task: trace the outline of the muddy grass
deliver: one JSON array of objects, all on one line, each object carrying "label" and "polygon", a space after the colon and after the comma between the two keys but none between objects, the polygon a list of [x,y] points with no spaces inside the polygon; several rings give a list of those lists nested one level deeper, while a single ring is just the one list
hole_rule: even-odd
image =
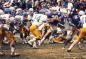
[{"label": "muddy grass", "polygon": [[6,55],[4,56],[0,56],[0,59],[86,59],[86,45],[85,47],[86,44],[83,44],[83,50],[79,50],[77,46],[72,49],[72,52],[68,53],[67,51],[66,53],[66,49],[62,49],[62,44],[47,44],[43,45],[37,49],[30,48],[27,44],[23,45],[21,44],[17,44],[16,47],[17,51],[16,49],[16,52],[20,53],[20,56],[16,56],[14,57],[10,56],[10,50],[7,49],[9,49],[8,45],[6,45],[4,46],[4,50]]}]

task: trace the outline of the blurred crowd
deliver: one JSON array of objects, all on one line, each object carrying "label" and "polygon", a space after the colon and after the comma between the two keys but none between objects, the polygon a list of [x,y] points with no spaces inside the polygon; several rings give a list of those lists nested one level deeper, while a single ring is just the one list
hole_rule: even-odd
[{"label": "blurred crowd", "polygon": [[[8,11],[12,11],[8,8],[14,7],[12,8],[16,9],[21,8],[23,10],[27,10],[31,8],[35,9],[34,10],[34,11],[38,11],[45,8],[46,9],[50,9],[50,8],[59,6],[60,7],[65,8],[69,10],[71,10],[72,7],[73,9],[73,7],[80,10],[85,10],[86,8],[86,0],[0,0],[0,9],[2,9],[5,13],[5,9],[8,9],[10,10]],[[57,9],[58,9],[59,8],[57,8]]]}]

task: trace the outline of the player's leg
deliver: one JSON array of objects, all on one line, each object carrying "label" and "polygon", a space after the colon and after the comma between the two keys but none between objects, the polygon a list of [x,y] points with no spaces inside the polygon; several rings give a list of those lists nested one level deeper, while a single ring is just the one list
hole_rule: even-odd
[{"label": "player's leg", "polygon": [[19,54],[15,52],[15,41],[16,43],[14,36],[11,32],[7,32],[6,35],[7,40],[8,39],[10,46],[11,51],[11,55],[16,55],[14,56],[18,55],[19,55]]},{"label": "player's leg", "polygon": [[37,45],[37,41],[41,39],[42,35],[40,31],[39,31],[37,26],[36,25],[32,25],[31,24],[30,31],[32,34],[32,39],[29,41],[28,42],[31,46],[33,42],[33,48],[34,48],[38,47],[35,45]]},{"label": "player's leg", "polygon": [[2,41],[4,41],[0,38],[1,39],[0,42],[0,55],[4,55],[4,53],[2,49]]},{"label": "player's leg", "polygon": [[81,29],[79,36],[79,38],[78,36],[76,40],[74,40],[74,41],[70,46],[67,51],[70,52],[71,50],[74,46],[75,45],[80,42],[83,37],[84,37],[84,33],[85,33],[84,29]]}]

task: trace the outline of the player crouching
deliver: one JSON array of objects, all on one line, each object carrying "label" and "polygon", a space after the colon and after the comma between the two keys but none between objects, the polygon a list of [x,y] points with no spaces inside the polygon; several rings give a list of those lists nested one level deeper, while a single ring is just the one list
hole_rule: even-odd
[{"label": "player crouching", "polygon": [[[42,14],[37,14],[35,15],[40,16],[40,18],[35,20],[34,18],[34,22],[33,20],[32,24],[30,27],[30,30],[32,39],[27,42],[31,45],[32,45],[33,48],[37,48],[37,42],[40,42],[43,36],[42,31],[44,27],[44,25],[47,19],[47,16]],[[35,21],[38,20],[40,21]]]}]

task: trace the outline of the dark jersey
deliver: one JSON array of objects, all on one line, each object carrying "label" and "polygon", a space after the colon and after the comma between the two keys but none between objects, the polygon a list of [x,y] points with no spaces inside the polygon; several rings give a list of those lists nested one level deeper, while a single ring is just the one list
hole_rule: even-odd
[{"label": "dark jersey", "polygon": [[[56,19],[51,19],[54,20],[50,22],[49,21],[50,25],[57,26],[57,24],[60,22]],[[51,14],[51,16],[52,18],[58,16],[58,14],[56,13],[55,13]]]},{"label": "dark jersey", "polygon": [[77,15],[72,15],[71,20],[71,21],[77,28],[79,25],[80,21],[80,17]]},{"label": "dark jersey", "polygon": [[22,25],[27,26],[28,20],[23,20],[22,23]]},{"label": "dark jersey", "polygon": [[75,8],[79,10],[85,10],[86,9],[85,6],[86,8],[86,3],[84,2],[76,2],[74,5]]}]

